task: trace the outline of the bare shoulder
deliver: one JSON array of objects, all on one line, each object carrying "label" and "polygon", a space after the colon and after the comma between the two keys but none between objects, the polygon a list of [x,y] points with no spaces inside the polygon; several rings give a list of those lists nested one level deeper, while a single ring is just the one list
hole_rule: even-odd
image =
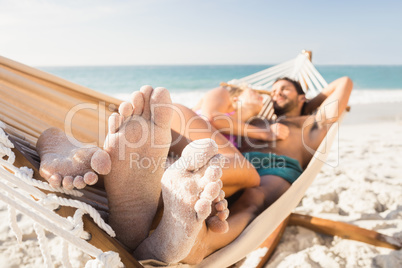
[{"label": "bare shoulder", "polygon": [[228,90],[222,87],[218,87],[209,91],[204,95],[203,100],[204,104],[217,104],[221,106],[223,105],[224,106],[229,105],[231,102],[230,94],[229,94]]},{"label": "bare shoulder", "polygon": [[230,95],[228,90],[226,88],[222,87],[217,87],[207,92],[206,96],[213,97],[225,97],[229,98]]},{"label": "bare shoulder", "polygon": [[209,118],[211,118],[217,113],[222,113],[226,112],[229,106],[231,106],[231,100],[229,92],[224,88],[220,87],[213,89],[208,92],[204,95],[203,100],[201,105],[202,113]]},{"label": "bare shoulder", "polygon": [[218,87],[211,90],[210,90],[204,94],[201,100],[197,103],[196,107],[201,106],[204,101],[208,102],[216,100],[230,100],[230,96],[229,91],[222,87]]}]

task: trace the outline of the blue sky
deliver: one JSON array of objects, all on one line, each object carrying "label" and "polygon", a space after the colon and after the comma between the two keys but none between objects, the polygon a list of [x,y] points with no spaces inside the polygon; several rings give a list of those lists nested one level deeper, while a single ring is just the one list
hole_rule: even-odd
[{"label": "blue sky", "polygon": [[402,64],[402,1],[322,1],[233,1],[205,0],[201,1],[181,0],[140,0],[136,1],[120,0],[116,1],[74,0],[67,1],[33,0],[0,0],[0,55],[34,66],[47,65],[114,65],[147,64],[264,64],[277,63],[293,58],[303,49],[313,50],[313,61],[317,64]]}]

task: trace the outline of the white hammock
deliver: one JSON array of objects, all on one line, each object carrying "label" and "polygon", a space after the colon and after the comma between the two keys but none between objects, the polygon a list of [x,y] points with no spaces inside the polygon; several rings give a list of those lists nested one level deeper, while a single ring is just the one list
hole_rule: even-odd
[{"label": "white hammock", "polygon": [[[82,215],[87,212],[100,227],[113,237],[114,232],[101,218],[97,211],[85,203],[60,197],[53,194],[46,194],[36,188],[44,189],[71,195],[81,195],[80,191],[66,191],[62,188],[54,189],[46,183],[40,182],[32,178],[33,171],[25,168],[17,168],[13,166],[14,154],[11,150],[14,146],[8,139],[3,130],[7,125],[0,123],[0,199],[10,205],[10,225],[20,242],[22,236],[15,217],[17,210],[31,217],[35,223],[35,227],[41,247],[42,254],[47,267],[52,267],[51,259],[46,244],[43,228],[52,232],[96,259],[88,262],[86,267],[118,267],[122,265],[118,254],[110,251],[105,253],[83,240],[88,238],[88,234],[83,230]],[[199,266],[204,267],[226,267],[241,259],[254,249],[251,245],[258,245],[265,240],[281,221],[287,217],[303,196],[305,192],[323,163],[317,159],[325,158],[326,154],[321,155],[316,153],[308,167],[301,177],[310,176],[307,182],[303,179],[299,178],[283,196],[247,227],[240,237],[231,244],[205,259]],[[247,83],[256,88],[269,90],[277,77],[286,76],[300,80],[304,90],[311,96],[315,95],[327,86],[326,82],[307,58],[306,54],[302,53],[294,59],[240,79],[230,81],[231,84]],[[77,210],[73,218],[64,219],[52,211],[60,205],[76,207]],[[44,74],[39,71],[23,66],[25,72],[31,72],[38,76],[43,76],[64,86],[72,86],[69,82]],[[64,265],[69,268],[67,246],[65,241],[62,252]],[[261,229],[261,223],[268,219],[271,223],[264,227],[264,232],[255,234],[255,229]],[[330,140],[334,138],[336,132],[333,125]],[[321,148],[325,153],[330,150]],[[8,75],[7,69],[3,75]],[[38,132],[32,132],[33,137]],[[35,196],[36,201],[29,196]],[[236,248],[236,243],[242,246]],[[309,91],[302,81],[306,83]],[[311,168],[313,161],[315,166]],[[326,145],[321,144],[320,148]],[[270,220],[271,217],[276,219]],[[179,265],[183,267],[187,265]]]},{"label": "white hammock", "polygon": [[[228,84],[233,84],[237,85],[242,84],[247,84],[256,89],[270,90],[275,80],[279,77],[285,77],[285,76],[300,82],[305,93],[309,94],[309,97],[313,97],[323,90],[328,84],[308,58],[308,53],[303,52],[294,59],[266,69],[251,75],[242,78],[229,81]],[[308,84],[308,89],[304,83],[302,83],[304,80]]]}]

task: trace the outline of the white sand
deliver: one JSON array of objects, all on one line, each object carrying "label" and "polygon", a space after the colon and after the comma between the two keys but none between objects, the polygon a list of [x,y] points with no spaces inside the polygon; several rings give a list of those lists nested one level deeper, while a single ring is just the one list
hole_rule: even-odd
[{"label": "white sand", "polygon": [[[348,114],[340,128],[339,142],[333,146],[328,163],[332,166],[326,165],[307,192],[301,203],[295,210],[296,212],[333,220],[343,221],[380,232],[402,240],[402,107],[401,103],[382,105],[357,105],[352,108],[352,112]],[[373,246],[358,242],[318,234],[300,227],[288,227],[275,253],[266,267],[402,267],[402,250],[397,251]],[[21,215],[17,218],[24,233],[22,242],[19,246],[8,225],[7,207],[0,202],[0,267],[44,267],[36,236],[33,230],[32,224],[26,216]],[[51,253],[57,267],[61,267],[61,239],[49,234]],[[70,258],[74,267],[83,267],[88,258],[78,250],[72,249]]]}]

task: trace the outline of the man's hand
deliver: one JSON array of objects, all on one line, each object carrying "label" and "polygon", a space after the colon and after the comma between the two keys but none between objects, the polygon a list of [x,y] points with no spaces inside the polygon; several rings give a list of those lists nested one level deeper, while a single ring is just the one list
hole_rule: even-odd
[{"label": "man's hand", "polygon": [[272,138],[274,138],[270,141],[277,140],[282,140],[286,139],[289,135],[289,127],[283,124],[279,123],[275,123],[270,125],[270,129],[272,134]]}]

